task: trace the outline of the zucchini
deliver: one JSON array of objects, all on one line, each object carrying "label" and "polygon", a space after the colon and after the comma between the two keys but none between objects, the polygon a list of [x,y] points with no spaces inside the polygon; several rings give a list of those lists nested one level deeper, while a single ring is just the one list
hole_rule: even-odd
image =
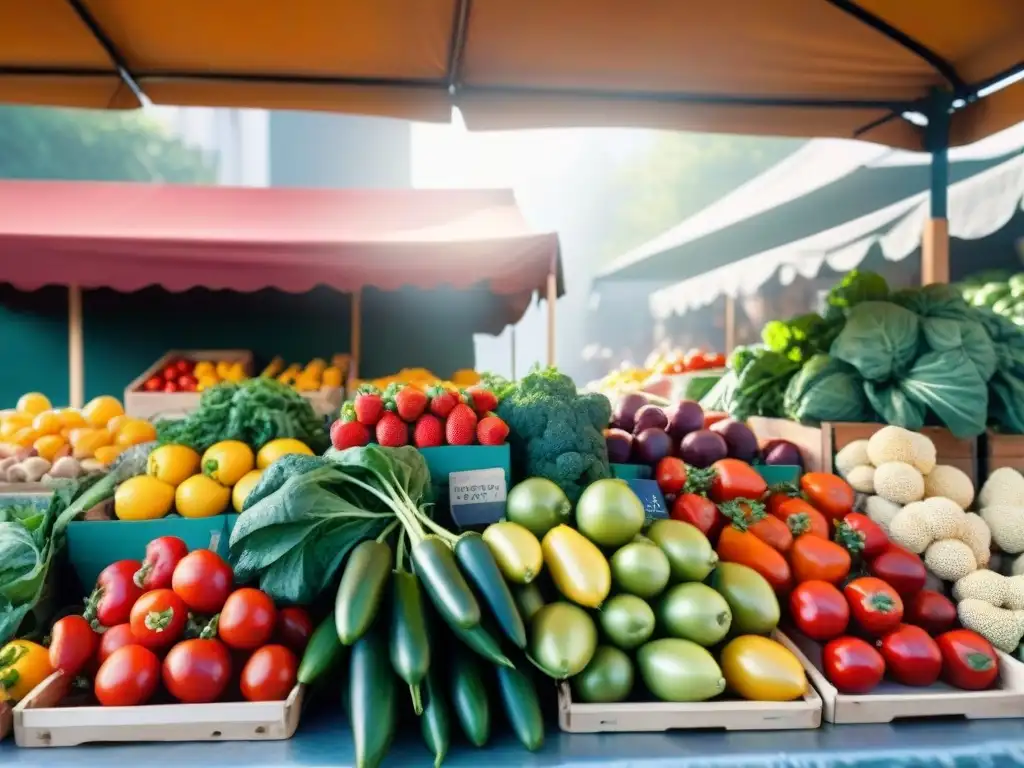
[{"label": "zucchini", "polygon": [[479,604],[460,570],[451,549],[446,542],[434,535],[429,535],[411,548],[416,574],[432,602],[446,623],[455,628],[468,629],[478,624],[481,618]]},{"label": "zucchini", "polygon": [[532,679],[519,670],[499,665],[496,669],[498,681],[498,687],[507,717],[518,740],[530,751],[535,751],[543,745],[544,737],[544,721],[536,688]]},{"label": "zucchini", "polygon": [[307,685],[313,683],[329,670],[339,659],[343,650],[336,628],[333,615],[329,615],[320,624],[311,636],[303,655],[297,671],[297,682]]},{"label": "zucchini", "polygon": [[422,713],[420,685],[429,670],[431,656],[422,596],[417,578],[409,572],[395,570],[392,575],[392,611],[389,649],[391,664],[397,676],[410,686],[414,711],[418,716]]},{"label": "zucchini", "polygon": [[439,768],[445,758],[450,744],[451,734],[450,717],[448,705],[444,698],[441,687],[438,683],[438,673],[436,669],[431,669],[424,680],[426,698],[421,718],[421,727],[422,735],[427,746],[434,755],[434,768]]},{"label": "zucchini", "polygon": [[455,557],[462,570],[478,591],[490,609],[504,635],[518,648],[525,648],[527,641],[525,625],[508,586],[486,542],[479,533],[469,532],[460,536],[454,547]]},{"label": "zucchini", "polygon": [[395,680],[388,657],[386,640],[379,631],[370,631],[362,636],[353,646],[349,666],[349,686],[348,705],[355,749],[355,764],[360,768],[375,768],[380,765],[387,753],[396,730],[397,712],[397,698]]},{"label": "zucchini", "polygon": [[378,612],[392,568],[392,550],[386,543],[371,540],[362,542],[353,549],[339,585],[335,605],[335,620],[338,637],[344,645],[351,645],[361,638],[370,627]]},{"label": "zucchini", "polygon": [[469,741],[476,747],[483,747],[490,737],[491,720],[488,696],[483,678],[481,662],[473,654],[455,653],[453,657],[451,686],[452,690],[452,704],[461,728]]}]

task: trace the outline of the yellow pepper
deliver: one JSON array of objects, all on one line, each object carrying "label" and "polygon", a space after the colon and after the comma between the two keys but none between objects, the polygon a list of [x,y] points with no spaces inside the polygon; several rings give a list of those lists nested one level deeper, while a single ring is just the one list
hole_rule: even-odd
[{"label": "yellow pepper", "polygon": [[49,653],[46,648],[33,642],[25,640],[13,640],[0,649],[0,700],[6,699],[17,703],[54,672],[49,660]]}]

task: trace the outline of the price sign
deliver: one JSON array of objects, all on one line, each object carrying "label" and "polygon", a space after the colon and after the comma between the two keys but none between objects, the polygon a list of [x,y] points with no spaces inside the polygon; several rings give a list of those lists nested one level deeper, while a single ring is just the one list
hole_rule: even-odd
[{"label": "price sign", "polygon": [[453,521],[462,529],[487,525],[500,520],[504,516],[507,491],[504,470],[499,468],[453,472],[449,474],[449,500]]},{"label": "price sign", "polygon": [[645,512],[645,517],[649,520],[668,518],[668,510],[662,493],[656,481],[649,479],[627,479],[626,483],[643,504]]}]

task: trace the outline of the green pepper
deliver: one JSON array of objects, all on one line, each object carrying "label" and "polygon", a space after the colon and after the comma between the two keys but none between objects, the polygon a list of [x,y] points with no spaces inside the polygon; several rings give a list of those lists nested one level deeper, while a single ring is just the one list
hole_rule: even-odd
[{"label": "green pepper", "polygon": [[543,745],[544,735],[544,721],[537,692],[532,679],[519,670],[501,666],[497,667],[498,688],[507,717],[519,741],[530,751],[535,751]]},{"label": "green pepper", "polygon": [[364,635],[377,615],[392,568],[392,550],[386,543],[370,540],[362,542],[353,549],[339,585],[335,605],[335,620],[338,637],[344,645],[351,645]]},{"label": "green pepper", "polygon": [[450,547],[437,536],[429,535],[411,548],[416,574],[431,600],[446,623],[455,628],[469,629],[479,623],[481,616],[479,604],[460,570]]},{"label": "green pepper", "polygon": [[504,635],[520,649],[525,648],[527,641],[525,625],[507,584],[487,544],[479,533],[467,532],[459,537],[454,547],[455,558],[463,571],[482,596],[489,607]]},{"label": "green pepper", "polygon": [[466,645],[481,656],[498,665],[510,667],[514,667],[514,663],[502,653],[500,645],[496,638],[482,625],[477,625],[467,630],[453,625],[452,629],[456,636]]},{"label": "green pepper", "polygon": [[360,768],[375,768],[382,762],[388,751],[396,729],[397,713],[397,700],[395,680],[388,657],[386,640],[380,631],[374,630],[363,635],[353,646],[349,666],[349,686],[348,705],[355,749],[356,765]]},{"label": "green pepper", "polygon": [[423,713],[419,686],[428,672],[431,654],[421,593],[417,578],[409,572],[395,570],[392,575],[392,615],[389,650],[392,667],[397,675],[410,686],[414,710],[417,715]]},{"label": "green pepper", "polygon": [[482,665],[474,655],[456,653],[453,658],[452,671],[452,704],[461,727],[467,738],[474,746],[481,747],[485,745],[490,735],[491,721],[488,696],[483,678]]},{"label": "green pepper", "polygon": [[333,615],[329,615],[320,624],[311,636],[298,667],[297,677],[298,683],[309,684],[314,682],[329,670],[341,655],[343,648],[339,639]]},{"label": "green pepper", "polygon": [[438,675],[437,669],[431,669],[425,679],[426,700],[421,719],[421,730],[425,743],[434,755],[434,768],[439,768],[445,758],[450,742],[450,721],[448,707],[437,679]]}]

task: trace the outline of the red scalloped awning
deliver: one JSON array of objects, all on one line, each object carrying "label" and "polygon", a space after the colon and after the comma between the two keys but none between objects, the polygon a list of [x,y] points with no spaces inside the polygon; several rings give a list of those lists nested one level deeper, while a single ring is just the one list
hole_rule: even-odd
[{"label": "red scalloped awning", "polygon": [[248,292],[270,287],[298,293],[322,284],[346,293],[370,286],[389,291],[403,288],[482,287],[502,300],[516,320],[535,291],[543,291],[552,268],[561,282],[558,235],[530,231],[510,190],[344,190],[268,189],[110,183],[12,181],[0,183],[0,279],[26,291],[53,284],[132,291],[155,284],[174,292],[200,286]]}]

